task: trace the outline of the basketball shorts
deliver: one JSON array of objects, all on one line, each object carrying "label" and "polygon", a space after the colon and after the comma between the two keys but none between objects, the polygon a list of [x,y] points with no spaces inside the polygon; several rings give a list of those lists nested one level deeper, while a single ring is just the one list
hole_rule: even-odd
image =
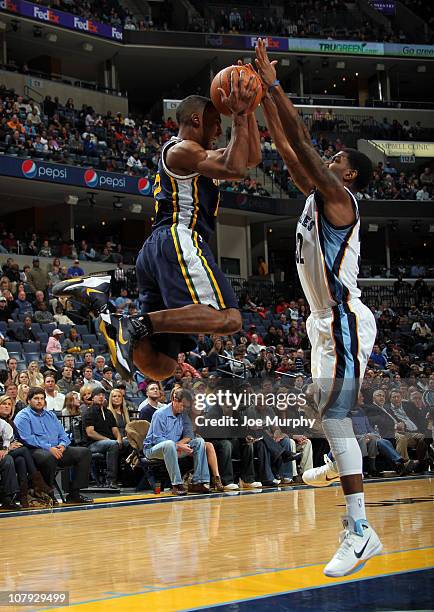
[{"label": "basketball shorts", "polygon": [[372,312],[358,299],[354,299],[345,304],[341,304],[331,309],[312,313],[307,320],[307,332],[312,346],[311,359],[311,369],[315,390],[318,410],[322,418],[344,419],[356,404],[360,387],[376,337],[376,323]]},{"label": "basketball shorts", "polygon": [[[144,244],[138,255],[136,262],[136,274],[143,312],[147,313],[167,309],[178,308],[192,304],[205,304],[219,310],[230,308],[238,308],[238,301],[229,282],[220,270],[208,245],[198,234],[183,226],[166,226],[153,231]],[[178,352],[186,352],[196,347],[196,342],[189,336],[178,334],[158,334],[153,337],[153,343],[157,349],[175,359]]]}]

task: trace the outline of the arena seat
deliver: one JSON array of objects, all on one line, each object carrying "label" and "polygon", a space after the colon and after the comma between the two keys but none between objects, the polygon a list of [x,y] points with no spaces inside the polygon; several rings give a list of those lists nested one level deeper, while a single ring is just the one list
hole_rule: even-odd
[{"label": "arena seat", "polygon": [[40,353],[41,351],[41,343],[39,342],[27,342],[23,343],[23,352],[26,353]]},{"label": "arena seat", "polygon": [[22,354],[23,350],[22,344],[19,342],[10,341],[6,341],[5,343],[5,347],[8,351],[9,355],[12,353]]},{"label": "arena seat", "polygon": [[40,353],[34,353],[28,352],[24,354],[25,360],[25,361],[27,365],[31,362],[34,361],[41,361],[41,357]]},{"label": "arena seat", "polygon": [[99,343],[99,341],[96,335],[92,334],[83,334],[82,337],[83,345],[88,345],[92,347],[93,347]]}]

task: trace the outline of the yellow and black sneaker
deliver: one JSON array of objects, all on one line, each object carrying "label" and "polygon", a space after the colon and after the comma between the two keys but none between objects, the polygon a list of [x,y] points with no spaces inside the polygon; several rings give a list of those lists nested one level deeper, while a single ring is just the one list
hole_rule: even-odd
[{"label": "yellow and black sneaker", "polygon": [[102,312],[108,309],[111,276],[108,273],[103,275],[92,275],[70,278],[55,284],[51,292],[56,296],[65,296],[73,299],[83,304],[97,316]]},{"label": "yellow and black sneaker", "polygon": [[97,329],[104,337],[107,343],[112,363],[123,380],[132,380],[135,369],[133,361],[133,350],[136,343],[141,339],[152,335],[153,331],[150,319],[146,314],[134,317],[123,315],[118,315],[105,311],[100,314],[97,321]]}]

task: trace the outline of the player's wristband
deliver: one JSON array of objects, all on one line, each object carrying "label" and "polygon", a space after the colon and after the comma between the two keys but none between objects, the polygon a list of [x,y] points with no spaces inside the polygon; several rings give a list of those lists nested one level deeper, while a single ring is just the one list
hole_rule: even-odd
[{"label": "player's wristband", "polygon": [[280,85],[280,81],[276,79],[269,87],[269,91],[270,91],[276,87]]}]

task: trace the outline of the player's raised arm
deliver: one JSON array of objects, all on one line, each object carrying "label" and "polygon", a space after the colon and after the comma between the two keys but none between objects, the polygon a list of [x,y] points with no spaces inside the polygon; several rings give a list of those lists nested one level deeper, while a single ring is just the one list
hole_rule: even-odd
[{"label": "player's raised arm", "polygon": [[268,88],[276,106],[283,130],[303,169],[310,181],[319,191],[323,197],[326,217],[332,223],[340,226],[353,223],[355,219],[355,213],[352,202],[343,185],[322,160],[312,144],[311,139],[304,123],[291,101],[288,99],[276,78],[275,62],[270,62],[266,52],[265,43],[259,38],[256,48],[256,62],[259,73],[264,83]]},{"label": "player's raised arm", "polygon": [[286,165],[291,179],[297,187],[303,194],[307,195],[312,191],[313,183],[307,175],[299,161],[284,132],[282,126],[276,105],[268,92],[261,102],[267,127],[272,138],[279,153]]},{"label": "player's raised arm", "polygon": [[260,136],[256,118],[254,111],[253,113],[248,114],[248,129],[249,147],[247,167],[252,168],[256,167],[262,160],[262,154],[260,144]]},{"label": "player's raised arm", "polygon": [[[208,138],[207,132],[213,131],[216,138],[221,134],[220,116],[217,110],[210,104],[209,110],[204,112],[212,113],[213,117],[208,117],[203,127],[201,141],[189,139],[188,133],[186,133],[182,142],[172,148],[168,154],[168,161],[171,168],[183,174],[194,172],[215,179],[235,179],[244,177],[248,168],[250,148],[249,143],[249,121],[247,111],[256,95],[255,77],[244,71],[233,70],[231,74],[231,90],[228,96],[220,89],[222,101],[230,110],[232,114],[232,124],[231,139],[226,148],[212,151]],[[201,119],[192,115],[193,127],[187,129],[200,130],[201,126]]]}]

